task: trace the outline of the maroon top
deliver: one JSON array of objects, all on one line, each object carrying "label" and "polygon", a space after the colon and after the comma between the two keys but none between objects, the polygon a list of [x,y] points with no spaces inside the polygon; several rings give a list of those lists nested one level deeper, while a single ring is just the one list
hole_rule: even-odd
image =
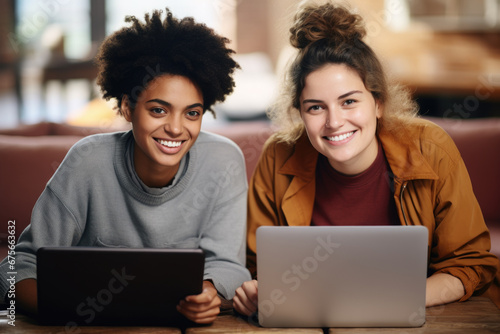
[{"label": "maroon top", "polygon": [[392,174],[380,144],[376,159],[368,169],[360,174],[353,176],[344,175],[332,168],[325,156],[319,155],[316,171],[316,193],[311,225],[400,225],[393,197]]}]

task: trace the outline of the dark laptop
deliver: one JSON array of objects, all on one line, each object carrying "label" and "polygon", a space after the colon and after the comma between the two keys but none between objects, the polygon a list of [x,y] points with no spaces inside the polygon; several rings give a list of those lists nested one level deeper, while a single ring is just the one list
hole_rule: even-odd
[{"label": "dark laptop", "polygon": [[203,277],[205,256],[201,249],[142,249],[85,247],[47,247],[38,249],[37,259],[38,318],[40,323],[46,325],[83,326],[106,325],[164,325],[181,326],[189,323],[186,318],[176,311],[176,306],[185,296],[201,293]]}]

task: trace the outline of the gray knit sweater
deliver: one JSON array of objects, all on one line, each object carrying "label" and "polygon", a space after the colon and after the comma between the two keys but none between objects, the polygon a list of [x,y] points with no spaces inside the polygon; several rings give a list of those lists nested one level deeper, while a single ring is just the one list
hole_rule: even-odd
[{"label": "gray knit sweater", "polygon": [[[102,134],[86,137],[73,146],[39,198],[33,210],[31,223],[22,234],[16,246],[16,281],[36,277],[36,250],[43,246],[85,246],[153,248],[200,248],[205,251],[206,259],[204,278],[212,280],[219,293],[227,299],[232,299],[235,289],[251,277],[245,267],[246,215],[247,182],[243,156],[237,145],[225,138],[202,131],[194,145],[182,160],[181,165],[172,185],[164,188],[149,188],[140,181],[133,167],[133,136],[130,131],[123,133]],[[0,300],[4,298],[8,290],[8,264],[5,258],[0,264]]]}]

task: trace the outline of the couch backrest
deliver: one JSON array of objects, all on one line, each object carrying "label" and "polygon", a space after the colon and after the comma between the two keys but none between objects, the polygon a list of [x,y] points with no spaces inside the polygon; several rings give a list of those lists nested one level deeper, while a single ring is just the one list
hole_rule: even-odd
[{"label": "couch backrest", "polygon": [[[0,220],[3,228],[9,220],[16,220],[16,236],[20,234],[29,223],[33,206],[43,190],[46,184],[72,145],[82,137],[76,136],[45,136],[33,137],[0,135]],[[6,230],[2,229],[0,233],[0,244],[3,244],[6,236]]]},{"label": "couch backrest", "polygon": [[[4,244],[7,236],[6,227],[8,220],[16,220],[16,232],[17,236],[29,224],[32,208],[50,178],[71,146],[84,135],[104,131],[97,129],[89,129],[44,123],[26,128],[18,129],[11,133],[0,131],[0,221],[2,225],[0,232],[0,246]],[[500,224],[500,147],[500,119],[454,120],[435,118],[429,118],[434,122],[443,127],[452,137],[461,153],[468,169],[476,196],[481,206],[486,222]],[[242,122],[232,124],[228,127],[223,126],[211,129],[209,131],[229,137],[239,145],[245,157],[248,180],[258,161],[263,145],[273,131],[268,122]]]}]

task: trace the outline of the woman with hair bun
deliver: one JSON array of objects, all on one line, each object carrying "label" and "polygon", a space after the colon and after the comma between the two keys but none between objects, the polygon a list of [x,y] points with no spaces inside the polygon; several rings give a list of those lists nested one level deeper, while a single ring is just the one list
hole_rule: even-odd
[{"label": "woman with hair bun", "polygon": [[[30,224],[20,237],[16,249],[16,305],[18,310],[30,314],[37,313],[36,270],[36,251],[42,246],[84,246],[150,248],[201,248],[206,254],[202,292],[179,301],[178,310],[188,319],[200,324],[212,323],[219,313],[222,300],[231,300],[236,288],[251,277],[245,266],[245,250],[247,183],[243,154],[236,144],[223,137],[200,131],[204,113],[234,90],[233,74],[238,65],[231,57],[234,51],[225,46],[229,41],[203,24],[197,23],[191,18],[176,19],[167,8],[164,19],[160,10],[145,15],[145,23],[132,16],[125,19],[130,25],[107,37],[101,46],[96,60],[99,70],[97,82],[107,100],[114,99],[118,112],[133,126],[131,131],[102,134],[86,137],[73,146],[49,182],[34,207]],[[5,301],[8,288],[8,258],[0,264],[0,303]]]},{"label": "woman with hair bun", "polygon": [[[260,226],[375,225],[424,225],[429,231],[429,255],[426,300],[427,306],[465,300],[474,294],[480,294],[489,287],[497,270],[498,260],[490,251],[490,237],[463,161],[451,138],[439,126],[417,117],[418,110],[407,91],[396,85],[389,85],[380,62],[372,50],[363,40],[365,31],[361,17],[350,12],[347,8],[328,2],[321,5],[307,4],[298,11],[290,31],[290,42],[297,50],[297,54],[287,73],[285,91],[270,115],[280,128],[267,142],[249,186],[247,233],[247,267],[256,279],[256,231]],[[250,315],[257,310],[257,280],[245,282],[237,291],[232,305],[240,314]]]}]

